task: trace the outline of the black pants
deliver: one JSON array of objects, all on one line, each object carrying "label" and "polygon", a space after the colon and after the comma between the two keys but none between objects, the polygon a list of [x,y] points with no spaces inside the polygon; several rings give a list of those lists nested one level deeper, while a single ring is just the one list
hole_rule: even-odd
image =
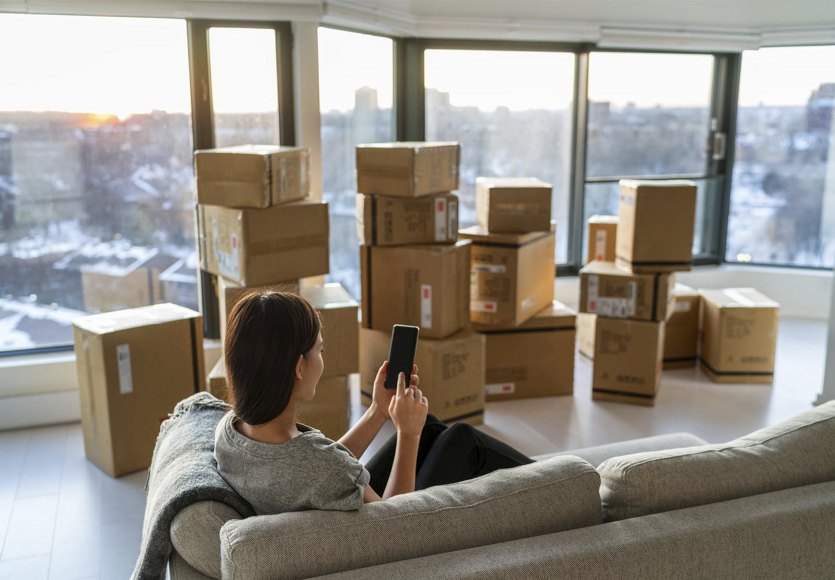
[{"label": "black pants", "polygon": [[[415,490],[425,489],[432,486],[459,482],[486,474],[496,470],[532,463],[533,460],[504,443],[479,431],[468,424],[457,423],[449,427],[430,414],[422,431],[417,456]],[[396,449],[396,436],[394,434],[368,462],[366,467],[371,476],[370,485],[378,495],[382,496],[391,473]]]}]

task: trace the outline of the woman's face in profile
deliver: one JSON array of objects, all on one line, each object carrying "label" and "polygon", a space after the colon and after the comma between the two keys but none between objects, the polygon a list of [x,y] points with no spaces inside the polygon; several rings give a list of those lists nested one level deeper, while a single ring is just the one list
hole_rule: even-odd
[{"label": "woman's face in profile", "polygon": [[314,397],[317,384],[323,373],[324,367],[323,353],[324,349],[323,339],[320,332],[314,345],[303,357],[301,375],[301,379],[297,379],[294,389],[294,395],[297,400],[302,401],[309,401]]}]

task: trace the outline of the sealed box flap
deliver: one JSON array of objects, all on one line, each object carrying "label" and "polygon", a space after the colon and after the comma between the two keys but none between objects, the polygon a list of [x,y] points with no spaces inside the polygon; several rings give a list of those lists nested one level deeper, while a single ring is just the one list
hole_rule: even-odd
[{"label": "sealed box flap", "polygon": [[577,312],[558,301],[554,300],[552,304],[540,311],[527,321],[517,326],[511,324],[499,325],[493,325],[473,324],[474,330],[485,334],[515,332],[524,332],[532,330],[556,330],[575,329]]},{"label": "sealed box flap", "polygon": [[654,190],[669,189],[692,188],[694,191],[697,187],[695,182],[688,180],[643,180],[623,179],[619,181],[621,188],[632,190],[637,190],[645,188]]},{"label": "sealed box flap", "polygon": [[518,189],[541,188],[551,191],[552,185],[535,177],[477,177],[476,184],[478,188],[487,190],[498,189]]},{"label": "sealed box flap", "polygon": [[698,290],[686,285],[676,281],[673,293],[677,297],[697,297],[700,295]]},{"label": "sealed box flap", "polygon": [[593,215],[588,218],[588,224],[612,224],[617,225],[619,219],[617,215]]},{"label": "sealed box flap", "polygon": [[74,321],[74,325],[86,331],[97,334],[104,334],[134,328],[175,321],[195,318],[201,316],[199,313],[184,307],[169,303],[148,306],[93,315],[80,318]]},{"label": "sealed box flap", "polygon": [[702,295],[707,301],[712,303],[721,308],[779,308],[779,304],[753,288],[728,288],[730,289],[712,290],[701,290]]},{"label": "sealed box flap", "polygon": [[492,233],[477,225],[459,230],[459,237],[471,240],[474,245],[506,245],[520,247],[539,240],[545,237],[554,235],[556,226],[552,219],[550,232],[542,232],[542,231],[523,233]]},{"label": "sealed box flap", "polygon": [[358,170],[383,170],[411,169],[414,162],[414,156],[425,150],[459,146],[458,142],[390,142],[388,143],[381,143],[361,144],[356,146],[356,165]]},{"label": "sealed box flap", "polygon": [[300,294],[316,309],[333,309],[359,306],[358,302],[346,291],[340,283],[328,283],[319,287],[305,288]]},{"label": "sealed box flap", "polygon": [[601,261],[596,260],[589,263],[581,269],[579,271],[580,274],[594,274],[620,276],[631,277],[637,277],[646,276],[648,275],[634,274],[617,268],[613,262]]}]

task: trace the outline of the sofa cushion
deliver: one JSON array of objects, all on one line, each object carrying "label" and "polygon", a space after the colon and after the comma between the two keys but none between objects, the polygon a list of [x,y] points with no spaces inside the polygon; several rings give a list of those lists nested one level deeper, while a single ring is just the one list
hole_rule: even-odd
[{"label": "sofa cushion", "polygon": [[221,531],[221,554],[223,579],[253,579],[274,577],[278,570],[283,578],[302,578],[544,534],[602,523],[599,493],[599,476],[592,466],[579,458],[566,456],[499,471],[465,482],[435,487],[369,504],[354,512],[311,511],[254,517],[226,522]]},{"label": "sofa cushion", "polygon": [[698,446],[675,450],[641,453],[609,459],[598,467],[602,482],[601,494],[606,522],[721,501],[794,487],[835,480],[835,400],[773,426],[762,429],[725,444]]},{"label": "sofa cushion", "polygon": [[237,519],[241,517],[234,509],[224,503],[211,501],[203,501],[193,503],[182,510],[175,516],[170,527],[170,533],[173,546],[185,562],[203,574],[212,578],[221,579],[220,547],[220,530],[225,522],[232,519]]},{"label": "sofa cushion", "polygon": [[557,456],[570,455],[579,457],[589,462],[595,468],[607,459],[624,455],[642,452],[672,449],[706,444],[706,441],[690,433],[678,432],[679,433],[666,434],[609,443],[596,446],[548,454],[534,457],[537,461]]}]

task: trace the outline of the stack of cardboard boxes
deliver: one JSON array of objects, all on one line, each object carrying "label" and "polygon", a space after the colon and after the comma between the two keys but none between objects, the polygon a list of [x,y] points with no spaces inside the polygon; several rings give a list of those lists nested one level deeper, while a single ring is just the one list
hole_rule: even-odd
[{"label": "stack of cardboard boxes", "polygon": [[416,358],[424,391],[430,402],[430,412],[445,421],[465,421],[472,424],[483,423],[484,403],[484,338],[470,329],[469,312],[469,281],[471,242],[458,240],[458,198],[451,192],[458,187],[460,145],[452,142],[420,143],[403,143],[362,144],[356,148],[358,222],[362,289],[362,325],[360,346],[361,390],[363,403],[370,404],[374,378],[379,367],[387,357],[392,324],[418,325],[420,334]]},{"label": "stack of cardboard boxes", "polygon": [[[597,316],[593,321],[585,317],[581,322],[580,352],[593,359],[592,386],[592,399],[647,405],[653,405],[659,388],[664,352],[665,323],[675,311],[674,272],[690,270],[692,262],[692,246],[695,215],[696,187],[694,183],[683,181],[646,181],[622,180],[617,224],[614,263],[595,259],[580,271],[580,311]],[[593,350],[587,333],[593,328]]]},{"label": "stack of cardboard boxes", "polygon": [[[329,269],[329,228],[327,203],[310,200],[309,153],[307,148],[248,145],[199,151],[195,155],[198,209],[198,238],[201,268],[215,276],[221,326],[221,339],[225,338],[227,317],[235,304],[249,289],[264,288],[299,293],[314,305],[322,321],[322,334],[330,354],[314,400],[298,407],[300,420],[321,430],[330,437],[340,437],[347,429],[350,410],[347,382],[349,374],[358,371],[357,335],[358,331],[357,304],[341,286],[329,284],[322,287],[300,284],[301,278],[326,274]],[[207,389],[218,397],[228,398],[222,357],[209,374]]]},{"label": "stack of cardboard boxes", "polygon": [[551,185],[534,178],[480,178],[476,181],[476,212],[479,225],[459,231],[460,236],[472,240],[472,256],[470,270],[470,319],[486,340],[486,397],[488,401],[544,396],[571,395],[573,391],[575,324],[576,313],[553,299],[555,264],[555,228],[551,220]]}]

